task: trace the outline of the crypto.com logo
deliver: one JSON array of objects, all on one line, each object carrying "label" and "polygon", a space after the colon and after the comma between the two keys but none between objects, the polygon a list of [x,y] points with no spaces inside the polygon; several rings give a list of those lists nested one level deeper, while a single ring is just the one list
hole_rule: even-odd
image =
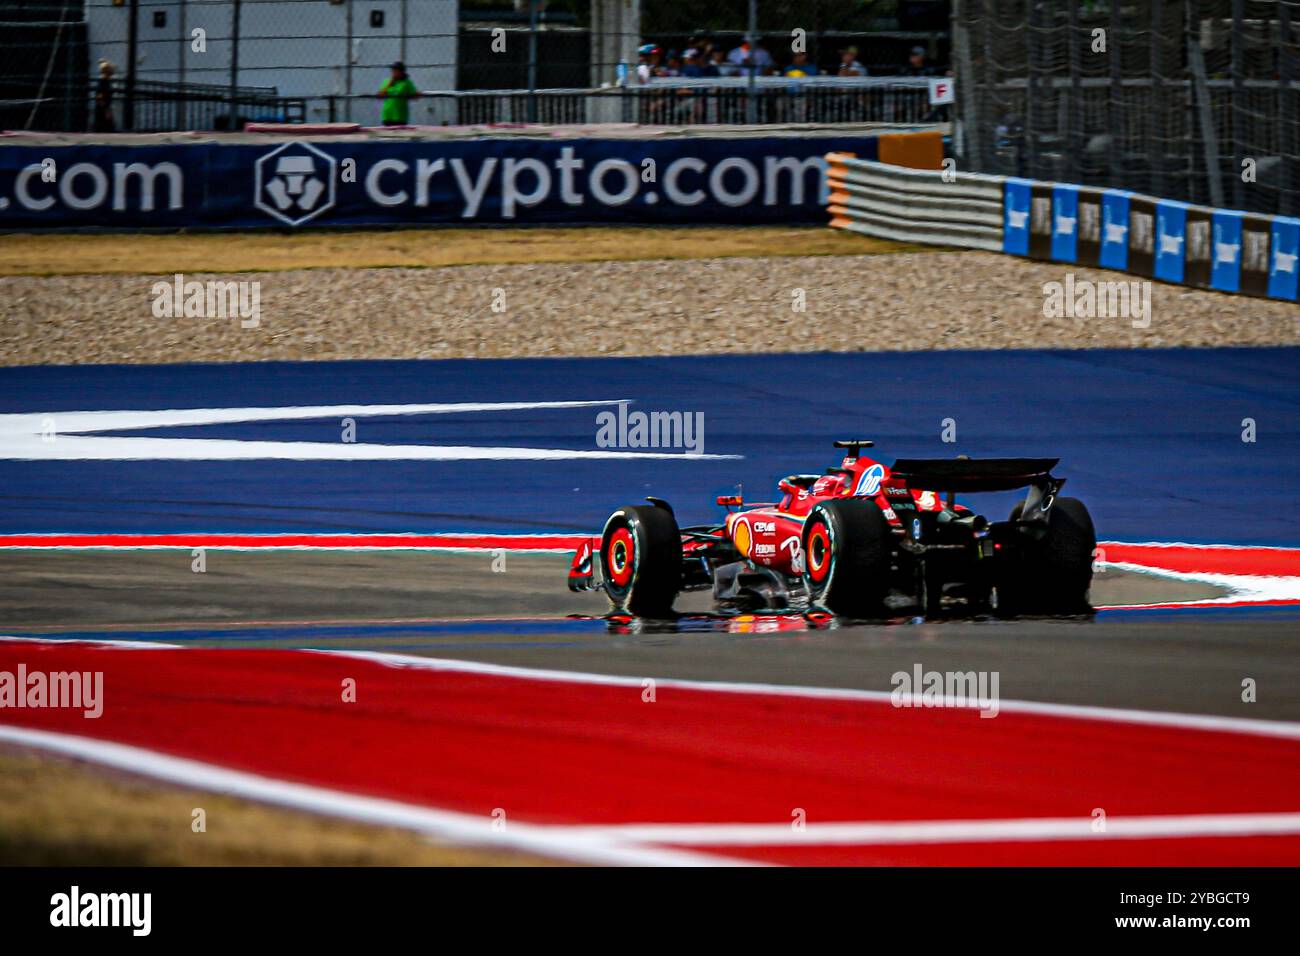
[{"label": "crypto.com logo", "polygon": [[260,157],[255,164],[255,184],[254,203],[257,208],[291,226],[301,225],[335,205],[336,162],[334,158],[308,143],[287,143]]}]

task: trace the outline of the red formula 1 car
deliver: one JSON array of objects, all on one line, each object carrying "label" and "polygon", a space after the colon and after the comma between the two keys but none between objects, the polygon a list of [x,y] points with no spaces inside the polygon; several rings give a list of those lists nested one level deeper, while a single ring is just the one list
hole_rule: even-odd
[{"label": "red formula 1 car", "polygon": [[[593,537],[573,555],[568,586],[576,591],[603,587],[617,611],[650,618],[670,616],[679,592],[711,589],[719,611],[819,610],[854,618],[881,617],[908,606],[932,615],[948,604],[997,613],[1074,613],[1086,611],[1096,540],[1090,515],[1080,500],[1058,496],[1065,481],[1050,474],[1059,459],[898,459],[891,468],[860,454],[872,441],[835,441],[846,452],[841,464],[820,475],[791,475],[779,481],[780,502],[745,506],[740,495],[719,497],[717,503],[730,509],[723,524],[679,528],[670,504],[657,498],[613,512],[600,537]],[[1028,493],[1006,521],[990,521],[954,500],[955,494],[1023,489]]]}]

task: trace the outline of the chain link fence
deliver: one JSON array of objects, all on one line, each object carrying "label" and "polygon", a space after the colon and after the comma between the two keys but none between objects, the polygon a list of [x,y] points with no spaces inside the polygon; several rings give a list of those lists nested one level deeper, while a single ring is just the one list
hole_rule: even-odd
[{"label": "chain link fence", "polygon": [[39,129],[76,130],[88,128],[89,102],[86,94],[88,67],[87,34],[81,0],[46,0],[42,2],[6,0],[0,4],[0,129]]},{"label": "chain link fence", "polygon": [[1201,204],[1277,214],[1300,212],[1300,126],[1300,55],[1300,0],[959,0],[954,11],[954,62],[958,72],[963,165],[974,171],[1119,188]]}]

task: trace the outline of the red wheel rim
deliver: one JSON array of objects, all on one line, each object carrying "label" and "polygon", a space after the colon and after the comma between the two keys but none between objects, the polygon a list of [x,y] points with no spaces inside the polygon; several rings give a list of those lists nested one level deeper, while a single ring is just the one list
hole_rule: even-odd
[{"label": "red wheel rim", "polygon": [[825,525],[818,524],[813,527],[808,537],[806,558],[809,576],[814,581],[819,583],[825,580],[829,572],[830,566],[830,552],[831,548],[828,531]]},{"label": "red wheel rim", "polygon": [[632,580],[635,564],[635,539],[629,528],[620,527],[611,536],[605,557],[605,561],[608,577],[617,587],[626,587]]}]

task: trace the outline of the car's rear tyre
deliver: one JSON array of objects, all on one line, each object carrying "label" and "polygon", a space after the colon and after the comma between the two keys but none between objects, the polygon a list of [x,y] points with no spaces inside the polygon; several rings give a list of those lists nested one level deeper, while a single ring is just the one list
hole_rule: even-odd
[{"label": "car's rear tyre", "polygon": [[601,557],[605,590],[615,609],[641,617],[669,617],[672,613],[672,606],[681,586],[682,545],[680,533],[673,513],[668,508],[652,505],[622,507],[608,519],[602,536]]},{"label": "car's rear tyre", "polygon": [[[1048,528],[1040,540],[1027,539],[1022,542],[1014,559],[1009,562],[997,584],[998,612],[1005,613],[1071,614],[1089,610],[1088,593],[1091,582],[1096,541],[1094,525],[1085,505],[1076,498],[1060,497],[1055,500],[1048,513]],[[1011,520],[1018,520],[1024,506],[1018,504],[1011,514]]]},{"label": "car's rear tyre", "polygon": [[893,533],[882,511],[872,501],[853,499],[835,499],[818,503],[810,512],[804,526],[802,541],[804,570],[803,577],[812,605],[847,617],[867,617],[881,615],[888,590]]}]

